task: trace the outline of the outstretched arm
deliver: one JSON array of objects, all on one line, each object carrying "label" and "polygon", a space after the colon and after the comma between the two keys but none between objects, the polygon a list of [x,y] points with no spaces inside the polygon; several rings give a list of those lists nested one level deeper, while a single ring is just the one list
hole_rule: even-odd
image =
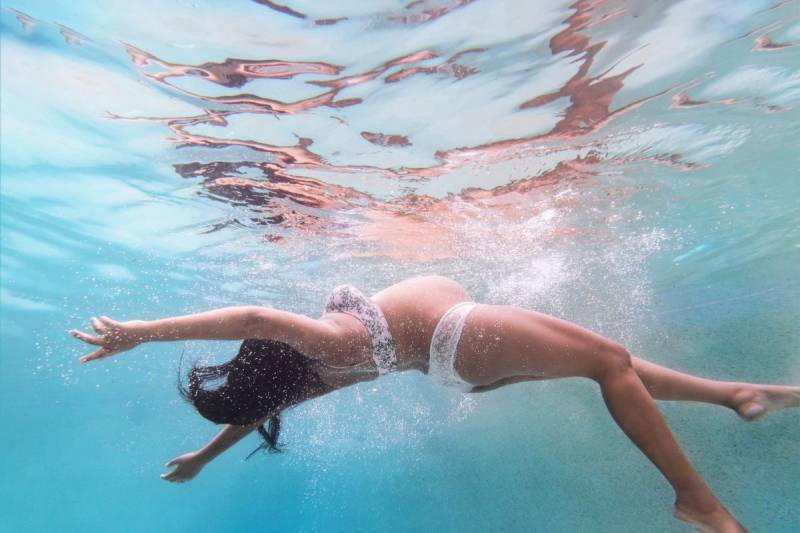
[{"label": "outstretched arm", "polygon": [[253,338],[267,338],[286,343],[311,357],[319,357],[335,348],[340,338],[340,331],[334,324],[302,315],[265,307],[251,306],[238,306],[219,309],[195,314],[152,321],[140,321],[118,322],[104,316],[90,320],[97,336],[71,329],[70,334],[85,342],[99,347],[96,351],[81,358],[81,362],[104,358],[133,348],[139,344],[150,341],[170,341],[195,339],[218,340],[231,340]]},{"label": "outstretched arm", "polygon": [[192,479],[201,471],[203,467],[243,438],[264,422],[263,418],[255,423],[247,426],[227,425],[207,444],[201,449],[178,456],[167,463],[165,467],[176,467],[171,471],[161,475],[162,479],[173,482],[184,482]]}]

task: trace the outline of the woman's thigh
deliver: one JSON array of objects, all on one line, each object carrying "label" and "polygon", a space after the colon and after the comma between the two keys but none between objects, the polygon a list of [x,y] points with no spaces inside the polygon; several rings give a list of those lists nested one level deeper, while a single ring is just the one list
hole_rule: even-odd
[{"label": "woman's thigh", "polygon": [[455,366],[456,370],[462,378],[476,385],[487,385],[513,376],[533,376],[542,378],[575,377],[590,377],[596,375],[608,360],[616,355],[627,353],[619,344],[578,325],[544,314],[514,306],[482,305],[476,307],[467,317],[458,346],[458,355]]}]

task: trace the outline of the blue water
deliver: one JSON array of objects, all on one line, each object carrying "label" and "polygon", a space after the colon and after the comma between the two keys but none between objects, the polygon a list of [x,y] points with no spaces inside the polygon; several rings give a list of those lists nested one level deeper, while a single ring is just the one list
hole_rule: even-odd
[{"label": "blue water", "polygon": [[[98,364],[78,366],[82,348],[65,333],[101,313],[123,320],[149,319],[229,305],[266,304],[318,317],[326,291],[344,281],[371,292],[411,275],[437,272],[458,279],[478,301],[521,305],[566,318],[625,343],[634,354],[685,371],[721,379],[800,384],[800,69],[800,2],[559,2],[433,0],[424,2],[159,2],[7,0],[0,12],[2,124],[0,422],[0,514],[4,531],[591,531],[604,532],[691,531],[671,517],[671,489],[611,421],[595,386],[574,380],[522,384],[467,397],[438,387],[414,372],[351,387],[293,409],[284,419],[285,454],[242,460],[259,441],[251,436],[209,465],[191,484],[171,485],[158,478],[167,459],[202,446],[217,430],[178,398],[175,386],[179,356],[225,360],[236,352],[234,343],[194,342],[147,346]],[[800,412],[783,411],[752,425],[715,406],[662,402],[663,412],[693,462],[725,504],[751,531],[800,531]]]}]

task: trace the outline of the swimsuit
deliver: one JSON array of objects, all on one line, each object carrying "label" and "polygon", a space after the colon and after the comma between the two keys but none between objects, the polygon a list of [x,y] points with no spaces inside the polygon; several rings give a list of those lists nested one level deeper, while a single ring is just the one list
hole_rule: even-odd
[{"label": "swimsuit", "polygon": [[[330,313],[336,312],[348,314],[355,317],[363,324],[369,334],[373,348],[372,357],[379,374],[385,374],[397,369],[397,360],[395,343],[384,315],[379,306],[352,285],[339,285],[331,291],[326,301],[325,312]],[[469,392],[474,386],[461,378],[454,368],[458,344],[465,320],[470,312],[478,305],[474,302],[469,301],[458,303],[447,310],[437,324],[431,340],[429,366],[429,375],[444,385],[456,388],[464,392]],[[346,370],[364,363],[343,367],[334,367],[326,365],[336,370]]]},{"label": "swimsuit", "polygon": [[446,311],[438,323],[433,334],[430,347],[429,374],[443,385],[456,388],[464,392],[470,392],[474,386],[459,376],[454,366],[457,355],[457,349],[463,327],[468,314],[479,304],[469,301],[457,303]]},{"label": "swimsuit", "polygon": [[363,324],[370,336],[373,348],[373,359],[380,375],[396,370],[397,362],[395,344],[384,315],[376,303],[369,299],[355,287],[348,285],[341,285],[334,288],[329,294],[325,308],[326,313],[336,312],[345,313],[355,317]]}]

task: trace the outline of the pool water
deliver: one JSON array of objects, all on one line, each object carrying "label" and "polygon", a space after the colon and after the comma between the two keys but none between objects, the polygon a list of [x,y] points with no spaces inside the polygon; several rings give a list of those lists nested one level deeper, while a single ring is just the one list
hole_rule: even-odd
[{"label": "pool water", "polygon": [[[667,532],[692,530],[671,516],[672,490],[611,420],[594,385],[581,379],[518,384],[484,394],[466,395],[439,387],[418,372],[394,374],[298,406],[283,417],[284,454],[246,457],[259,441],[252,435],[212,463],[192,483],[175,485],[160,480],[166,460],[202,446],[217,430],[177,396],[178,359],[226,360],[236,352],[236,343],[196,342],[150,345],[97,364],[77,365],[85,349],[65,333],[101,313],[121,320],[150,319],[232,305],[257,303],[317,316],[331,287],[348,281],[369,293],[412,275],[439,273],[460,281],[477,301],[519,305],[569,319],[625,344],[634,354],[680,370],[719,379],[800,384],[800,1],[556,2],[443,0],[350,2],[76,1],[7,0],[0,11],[2,130],[0,424],[2,428],[0,507],[4,531],[428,531]],[[800,531],[800,412],[783,411],[750,425],[721,407],[666,401],[660,404],[681,445],[722,501],[751,531]]]}]

